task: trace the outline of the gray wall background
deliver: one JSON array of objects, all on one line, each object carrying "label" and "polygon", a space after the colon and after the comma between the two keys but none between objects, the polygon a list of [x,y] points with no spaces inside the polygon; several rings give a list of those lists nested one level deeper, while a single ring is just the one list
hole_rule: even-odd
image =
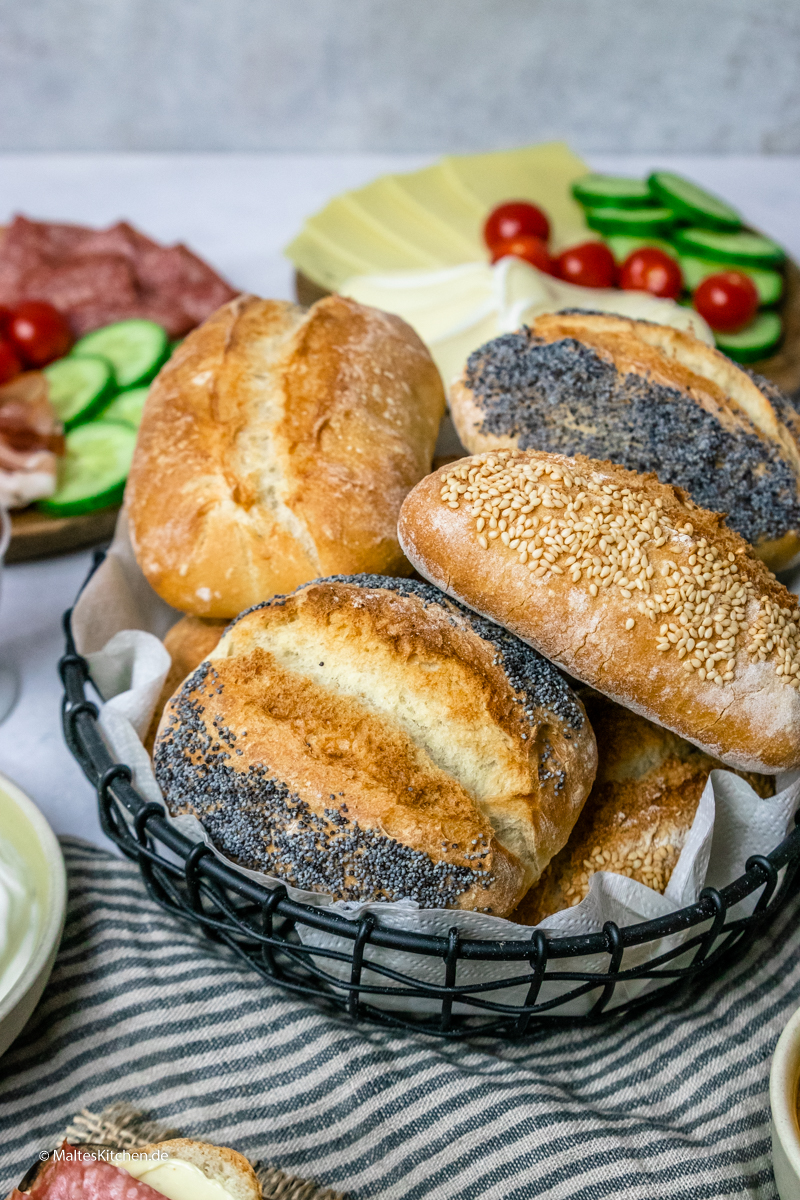
[{"label": "gray wall background", "polygon": [[468,150],[564,136],[583,151],[800,152],[800,0],[0,0],[0,150],[226,150],[413,151]]}]

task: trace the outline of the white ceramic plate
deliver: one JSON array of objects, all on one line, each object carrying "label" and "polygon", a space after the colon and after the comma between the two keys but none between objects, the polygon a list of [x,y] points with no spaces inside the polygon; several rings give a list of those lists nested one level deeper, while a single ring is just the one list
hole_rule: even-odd
[{"label": "white ceramic plate", "polygon": [[32,896],[33,913],[29,925],[29,934],[18,957],[9,990],[0,991],[0,1054],[4,1053],[21,1031],[40,998],[51,972],[63,929],[66,909],[66,875],[61,849],[48,823],[33,802],[11,781],[0,775],[0,837],[11,846],[11,852],[24,864],[27,884]]}]

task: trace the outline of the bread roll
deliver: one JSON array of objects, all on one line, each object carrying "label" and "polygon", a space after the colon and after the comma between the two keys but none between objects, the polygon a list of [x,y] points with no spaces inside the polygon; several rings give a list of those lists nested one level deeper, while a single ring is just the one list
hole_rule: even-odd
[{"label": "bread roll", "polygon": [[280,877],[296,886],[350,900],[414,899],[423,907],[456,907],[508,914],[568,837],[594,778],[597,747],[583,708],[555,668],[513,636],[456,605],[427,583],[358,575],[318,581],[243,614],[228,628],[218,645],[169,702],[157,736],[154,758],[156,775],[171,813],[194,812],[220,851],[243,866]]},{"label": "bread roll", "polygon": [[223,619],[201,618],[188,615],[179,620],[168,632],[163,640],[164,645],[171,657],[171,665],[155,707],[153,717],[144,742],[145,747],[151,754],[156,734],[165,705],[182,682],[217,645],[228,622]]},{"label": "bread roll", "polygon": [[643,321],[581,312],[541,315],[527,328],[495,338],[472,354],[463,373],[451,388],[450,407],[461,441],[472,454],[502,448],[529,449],[606,459],[637,472],[655,471],[661,482],[681,486],[701,507],[726,513],[729,526],[742,535],[773,571],[786,568],[800,556],[800,414],[774,384],[759,379],[689,333]]},{"label": "bread roll", "polygon": [[[176,1138],[148,1145],[137,1151],[137,1156],[126,1169],[134,1168],[138,1174],[143,1155],[152,1160],[157,1167],[165,1162],[186,1163],[200,1171],[211,1182],[217,1185],[232,1200],[262,1200],[262,1190],[252,1165],[246,1158],[235,1150],[185,1138]],[[193,1200],[191,1193],[187,1192],[184,1200]],[[158,1191],[158,1182],[152,1184]]]},{"label": "bread roll", "polygon": [[[552,914],[580,903],[587,896],[592,875],[597,871],[609,871],[631,877],[661,893],[666,889],[696,814],[696,809],[710,772],[721,764],[684,740],[587,688],[579,692],[598,743],[598,770],[594,785],[568,842],[553,859],[513,915],[513,920],[533,926]],[[746,780],[763,798],[774,795],[774,777],[747,773]]]},{"label": "bread roll", "polygon": [[153,588],[172,606],[199,616],[230,618],[252,604],[323,574],[366,570],[389,574],[409,573],[396,538],[396,521],[404,495],[429,470],[444,402],[442,384],[432,359],[417,335],[400,319],[334,295],[306,312],[291,304],[243,295],[225,306],[188,337],[156,379],[148,397],[126,493],[132,543],[140,566]]},{"label": "bread roll", "polygon": [[769,774],[800,765],[800,618],[797,601],[718,515],[699,508],[680,490],[611,464],[532,451],[502,451],[465,459],[424,479],[405,500],[398,528],[403,549],[422,575],[456,598],[511,630],[575,677],[683,737],[730,766]]}]

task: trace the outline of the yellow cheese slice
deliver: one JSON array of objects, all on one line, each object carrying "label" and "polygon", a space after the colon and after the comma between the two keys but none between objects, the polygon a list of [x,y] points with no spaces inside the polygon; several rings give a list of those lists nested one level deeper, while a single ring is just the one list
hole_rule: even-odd
[{"label": "yellow cheese slice", "polygon": [[219,1182],[210,1179],[194,1164],[172,1157],[159,1159],[126,1155],[114,1156],[113,1163],[135,1178],[142,1181],[169,1200],[231,1200],[231,1194]]},{"label": "yellow cheese slice", "polygon": [[308,221],[285,251],[301,272],[317,283],[334,291],[355,274],[375,274],[388,271],[444,267],[489,257],[482,238],[482,226],[490,210],[506,200],[525,199],[541,206],[547,214],[553,229],[551,247],[554,251],[593,235],[587,230],[580,207],[571,197],[570,184],[589,170],[563,143],[550,144],[478,155],[450,156],[434,166],[406,174],[385,176],[364,187],[338,196]]}]

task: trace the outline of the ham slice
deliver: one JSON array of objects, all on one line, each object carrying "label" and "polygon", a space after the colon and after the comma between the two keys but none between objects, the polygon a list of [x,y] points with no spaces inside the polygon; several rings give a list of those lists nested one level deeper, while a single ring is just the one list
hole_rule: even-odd
[{"label": "ham slice", "polygon": [[117,320],[135,317],[149,318],[163,325],[171,337],[182,337],[237,293],[206,263],[182,245],[163,247],[124,221],[101,231],[75,225],[33,221],[16,215],[0,242],[0,304],[13,308],[25,299],[47,300],[67,316],[76,337]]},{"label": "ham slice", "polygon": [[0,503],[7,508],[19,508],[52,494],[56,487],[57,456],[64,453],[64,437],[48,400],[48,384],[45,376],[39,372],[26,372],[0,388]]}]

